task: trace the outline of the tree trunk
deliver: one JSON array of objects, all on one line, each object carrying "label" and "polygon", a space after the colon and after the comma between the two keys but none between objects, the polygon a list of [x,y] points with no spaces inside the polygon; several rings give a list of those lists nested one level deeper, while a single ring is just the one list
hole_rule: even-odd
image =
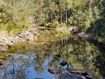
[{"label": "tree trunk", "polygon": [[67,20],[68,12],[66,8],[66,10],[66,22],[67,24]]},{"label": "tree trunk", "polygon": [[61,13],[61,17],[60,15],[61,21],[60,21],[62,24],[62,10]]}]

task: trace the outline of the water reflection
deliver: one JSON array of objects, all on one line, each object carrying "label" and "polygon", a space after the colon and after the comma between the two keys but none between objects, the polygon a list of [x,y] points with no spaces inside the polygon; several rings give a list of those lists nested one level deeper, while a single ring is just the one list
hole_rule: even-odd
[{"label": "water reflection", "polygon": [[48,66],[52,59],[52,57],[46,57],[45,61],[44,58],[42,63],[41,61],[42,64],[39,63],[41,62],[38,63],[37,64],[38,59],[40,61],[40,58],[36,55],[29,55],[17,54],[13,56],[12,56],[9,58],[8,59],[4,64],[4,68],[3,66],[1,71],[0,69],[0,79],[7,79],[5,78],[10,79],[55,79],[55,76],[51,74],[47,71]]},{"label": "water reflection", "polygon": [[[79,75],[77,75],[73,73],[70,72],[72,72],[71,69],[73,69],[69,66],[72,66],[66,62],[68,61],[66,61],[61,58],[56,59],[55,56],[57,55],[51,56],[52,55],[48,56],[44,55],[41,56],[37,54],[37,55],[20,54],[13,54],[15,55],[10,55],[12,56],[8,57],[3,66],[0,66],[0,68],[3,70],[0,70],[0,79],[83,79],[81,78],[81,74]],[[41,64],[40,62],[41,59]],[[39,64],[38,62],[39,60]]]},{"label": "water reflection", "polygon": [[[104,59],[105,61],[105,56],[103,53],[101,56],[101,53],[98,48],[94,45],[90,43],[84,39],[81,38],[77,36],[63,35],[61,32],[60,34],[55,32],[56,31],[51,32],[47,31],[48,32],[42,32],[41,37],[40,35],[39,40],[34,43],[26,45],[22,45],[22,44],[15,47],[15,46],[11,48],[8,52],[9,53],[17,53],[17,54],[11,57],[11,56],[8,57],[6,63],[5,62],[5,67],[1,68],[0,69],[0,78],[3,79],[5,78],[10,79],[36,79],[54,79],[57,77],[54,75],[49,73],[47,70],[48,67],[51,66],[58,64],[61,58],[67,61],[68,65],[69,64],[73,63],[72,64],[74,68],[85,69],[89,69],[91,73],[94,77],[96,79],[100,79],[100,75],[99,71],[104,74],[105,72],[105,66]],[[18,54],[21,53],[23,54]],[[54,60],[53,58],[54,55]]]}]

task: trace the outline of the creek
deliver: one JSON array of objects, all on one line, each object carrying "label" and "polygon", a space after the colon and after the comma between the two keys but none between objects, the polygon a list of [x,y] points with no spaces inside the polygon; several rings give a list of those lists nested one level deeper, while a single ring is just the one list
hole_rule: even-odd
[{"label": "creek", "polygon": [[[100,73],[96,65],[94,64],[100,63],[96,61],[98,60],[96,59],[100,52],[99,51],[94,45],[88,42],[84,39],[82,39],[77,36],[73,36],[69,34],[60,32],[53,30],[43,30],[39,32],[41,33],[40,34],[38,38],[39,39],[34,42],[26,42],[15,45],[14,45],[9,49],[5,52],[0,54],[0,62],[3,62],[3,65],[0,66],[0,79],[59,79],[57,75],[51,74],[52,73],[48,72],[48,68],[51,66],[59,66],[60,59],[61,59],[65,60],[68,64],[72,64],[73,68],[76,69],[80,69],[85,70],[93,77],[95,77],[92,79],[100,79]],[[77,79],[75,78],[69,78],[72,79]]]}]

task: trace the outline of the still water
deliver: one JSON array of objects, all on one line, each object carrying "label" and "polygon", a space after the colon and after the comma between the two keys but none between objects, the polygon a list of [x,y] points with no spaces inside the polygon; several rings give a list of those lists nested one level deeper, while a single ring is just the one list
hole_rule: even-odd
[{"label": "still water", "polygon": [[50,74],[47,70],[49,64],[51,63],[52,57],[48,56],[44,62],[43,61],[42,65],[38,64],[37,61],[37,60],[41,60],[40,59],[38,56],[32,55],[31,55],[18,54],[14,55],[8,58],[9,59],[5,62],[5,66],[0,68],[2,68],[0,71],[0,79],[55,79],[55,75]]},{"label": "still water", "polygon": [[[68,64],[72,64],[73,68],[80,69],[90,70],[91,75],[95,77],[92,79],[100,79],[100,72],[99,72],[101,69],[101,73],[104,73],[104,64],[102,63],[103,59],[101,59],[101,62],[98,62],[100,60],[96,58],[104,55],[101,55],[99,50],[92,44],[83,39],[80,38],[76,36],[71,36],[67,34],[59,33],[55,31],[50,31],[46,30],[45,32],[41,31],[37,41],[30,43],[21,43],[17,45],[12,46],[7,52],[0,56],[0,61],[3,61],[3,65],[0,66],[0,79],[58,79],[58,75],[55,75],[48,72],[48,68],[53,65],[53,66],[58,67],[59,67],[59,63],[61,59],[66,60]],[[60,55],[60,59],[56,58],[54,60],[54,56],[56,55]],[[97,64],[99,64],[101,65],[97,67]],[[72,79],[78,79],[76,78],[69,78]],[[97,68],[99,67],[100,69]],[[63,69],[65,68],[60,68]],[[66,79],[65,77],[64,79]]]}]

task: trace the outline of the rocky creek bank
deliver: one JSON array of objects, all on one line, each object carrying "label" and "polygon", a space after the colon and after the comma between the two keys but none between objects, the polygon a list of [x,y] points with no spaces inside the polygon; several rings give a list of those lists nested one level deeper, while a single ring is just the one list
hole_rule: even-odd
[{"label": "rocky creek bank", "polygon": [[11,34],[11,35],[6,31],[0,31],[0,52],[3,52],[10,48],[11,46],[18,43],[23,42],[30,41],[28,42],[33,41],[34,41],[38,39],[38,34],[39,36],[38,29],[38,28],[34,26],[35,27],[32,27],[29,29],[22,32],[18,34]]},{"label": "rocky creek bank", "polygon": [[39,35],[40,35],[39,32],[41,30],[46,30],[44,29],[49,30],[56,30],[62,32],[67,32],[67,33],[73,29],[71,27],[68,31],[66,27],[66,29],[62,27],[60,28],[54,28],[56,29],[52,28],[48,28],[43,26],[37,26],[35,25],[30,28],[20,33],[16,34],[9,34],[8,31],[4,30],[6,31],[0,31],[0,52],[4,52],[12,46],[12,45],[17,44],[23,42],[29,42],[36,41],[37,40]]},{"label": "rocky creek bank", "polygon": [[40,35],[39,32],[41,30],[46,30],[44,29],[51,30],[56,30],[60,32],[69,33],[75,35],[77,35],[83,38],[90,40],[95,40],[102,41],[100,40],[94,35],[90,33],[81,32],[81,29],[77,27],[73,26],[69,27],[63,27],[53,28],[49,28],[42,26],[35,26],[37,25],[33,26],[30,28],[20,33],[16,34],[11,34],[11,35],[6,31],[0,31],[0,52],[4,52],[5,51],[13,45],[21,42],[28,42],[26,41],[30,42],[31,40],[31,42],[37,40],[39,35]]}]

